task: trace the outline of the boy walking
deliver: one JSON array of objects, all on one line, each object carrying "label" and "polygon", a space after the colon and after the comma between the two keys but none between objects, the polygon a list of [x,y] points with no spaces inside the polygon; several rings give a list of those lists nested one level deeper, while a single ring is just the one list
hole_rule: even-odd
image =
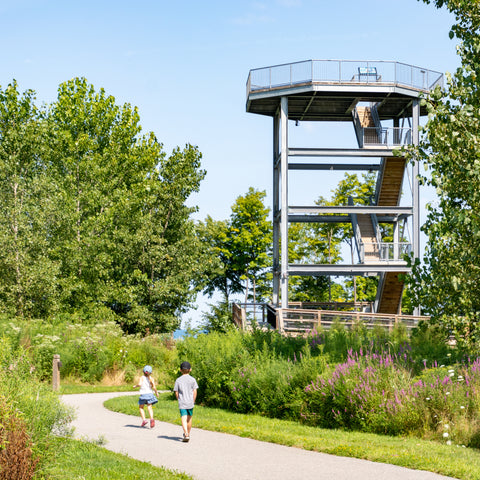
[{"label": "boy walking", "polygon": [[190,376],[191,366],[189,362],[183,362],[180,366],[180,368],[182,375],[175,380],[174,391],[177,399],[180,412],[183,431],[183,442],[188,442],[190,438],[190,434],[192,426],[193,409],[197,395],[198,384],[194,378]]}]

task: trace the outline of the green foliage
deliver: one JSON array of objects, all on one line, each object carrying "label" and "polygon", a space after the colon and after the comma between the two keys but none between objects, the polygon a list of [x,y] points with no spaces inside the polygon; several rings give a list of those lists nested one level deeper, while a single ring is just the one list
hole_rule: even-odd
[{"label": "green foliage", "polygon": [[224,333],[235,328],[232,317],[232,313],[230,305],[224,302],[220,302],[215,305],[210,305],[210,312],[204,313],[202,319],[203,317],[203,322],[202,327],[208,332],[222,332]]},{"label": "green foliage", "polygon": [[391,435],[410,435],[444,442],[448,445],[452,444],[477,447],[480,428],[478,413],[480,406],[478,394],[480,365],[479,360],[449,367],[442,366],[424,370],[416,378],[412,373],[413,360],[407,352],[395,355],[362,351],[355,354],[351,352],[345,362],[337,365],[306,387],[307,396],[302,415],[307,423],[330,428],[344,428]]},{"label": "green foliage", "polygon": [[52,187],[46,179],[44,168],[39,159],[47,153],[47,130],[41,114],[34,105],[34,92],[29,90],[20,95],[15,81],[4,90],[0,89],[0,294],[0,312],[21,316],[40,315],[56,308],[56,296],[55,287],[52,283],[58,273],[58,265],[55,260],[47,255],[47,240],[45,236],[45,227],[52,219],[51,201]]},{"label": "green foliage", "polygon": [[224,303],[228,303],[231,294],[243,292],[243,287],[240,277],[240,273],[235,269],[233,259],[234,252],[230,250],[230,227],[228,221],[215,221],[208,215],[204,223],[200,222],[197,226],[197,233],[202,245],[204,246],[203,254],[205,259],[202,275],[198,282],[206,295],[210,297],[217,291],[222,294]]},{"label": "green foliage", "polygon": [[102,309],[107,317],[116,319],[128,333],[173,331],[178,325],[180,314],[188,308],[194,297],[193,280],[200,274],[199,261],[201,250],[190,215],[196,209],[185,205],[188,197],[198,190],[205,173],[200,168],[201,155],[196,147],[188,145],[167,155],[152,133],[142,135],[138,112],[128,104],[119,107],[102,89],[98,91],[83,78],[76,78],[59,85],[57,100],[41,112],[34,106],[34,94],[30,91],[20,94],[15,83],[0,91],[0,210],[0,311],[21,318],[46,317],[65,313],[88,317]]},{"label": "green foliage", "polygon": [[[243,364],[241,359],[245,354],[242,339],[243,333],[235,330],[225,334],[217,332],[195,336],[189,336],[177,344],[177,349],[179,362],[187,360],[192,364],[192,374],[196,379],[199,386],[197,401],[211,405],[223,407],[228,407],[231,403],[230,394],[230,374],[236,366]],[[178,370],[175,370],[174,374],[179,374]]]},{"label": "green foliage", "polygon": [[[265,282],[265,269],[271,263],[268,254],[271,242],[271,227],[267,219],[269,211],[264,205],[265,192],[249,188],[248,192],[243,196],[238,197],[232,207],[232,212],[229,221],[214,221],[211,217],[207,217],[204,224],[200,222],[197,228],[199,237],[206,248],[206,262],[204,269],[203,292],[210,296],[216,291],[222,292],[224,303],[228,304],[230,295],[235,293],[246,292],[246,299],[249,294],[249,281],[253,282],[253,292],[254,300],[258,301],[266,291]],[[257,283],[260,287],[257,292]]]},{"label": "green foliage", "polygon": [[265,344],[265,348],[257,353],[244,365],[232,374],[231,387],[231,394],[233,401],[233,410],[244,413],[254,412],[276,418],[299,419],[303,398],[303,390],[306,384],[314,380],[325,369],[325,359],[321,357],[311,357],[307,348],[304,355],[300,351],[298,359],[294,353],[293,359],[278,358]]},{"label": "green foliage", "polygon": [[[0,340],[0,392],[1,414],[0,425],[5,426],[7,435],[4,439],[14,443],[19,450],[17,460],[21,459],[25,462],[38,462],[38,469],[52,461],[56,452],[51,448],[53,435],[65,436],[70,433],[70,423],[73,413],[70,409],[61,403],[59,397],[46,385],[39,382],[35,374],[35,370],[25,349],[13,347],[8,337],[2,336]],[[10,420],[14,422],[13,427],[17,435],[8,436]],[[31,450],[31,456],[26,450]]]},{"label": "green foliage", "polygon": [[265,191],[257,191],[250,187],[248,192],[243,196],[238,197],[232,208],[232,212],[230,220],[230,233],[231,243],[230,250],[233,255],[234,269],[241,274],[241,278],[246,281],[245,291],[247,301],[249,296],[249,280],[252,280],[253,294],[253,302],[258,301],[256,289],[257,277],[261,278],[266,269],[271,263],[268,253],[271,246],[272,239],[271,224],[266,220],[270,209],[264,206]]},{"label": "green foliage", "polygon": [[64,316],[62,320],[52,323],[36,320],[9,322],[8,320],[0,321],[0,335],[4,335],[15,348],[21,344],[29,345],[28,356],[37,376],[44,380],[49,381],[51,377],[53,354],[59,354],[62,362],[61,374],[63,378],[72,377],[84,382],[92,383],[100,381],[111,373],[124,373],[118,377],[120,381],[132,382],[139,375],[143,366],[149,364],[155,367],[155,379],[161,386],[168,381],[164,370],[169,370],[175,362],[175,353],[170,335],[159,335],[155,334],[144,337],[137,335],[124,335],[117,322],[101,322],[99,318],[96,324],[75,323]]},{"label": "green foliage", "polygon": [[478,132],[480,123],[480,66],[478,59],[480,48],[480,37],[479,33],[480,17],[478,1],[438,0],[432,2],[438,7],[444,6],[455,15],[456,22],[450,33],[451,38],[456,37],[461,42],[457,50],[462,64],[453,75],[447,74],[447,87],[443,90],[438,87],[428,98],[423,100],[428,112],[428,120],[419,147],[411,152],[411,156],[421,162],[431,174],[422,181],[436,189],[439,203],[429,206],[427,220],[423,228],[428,240],[423,266],[418,262],[413,265],[412,277],[409,283],[415,305],[421,306],[426,314],[432,315],[434,321],[447,331],[456,336],[457,340],[475,347],[479,339],[478,323],[480,308],[478,292],[480,256],[480,221],[478,214],[480,207],[480,173]]}]

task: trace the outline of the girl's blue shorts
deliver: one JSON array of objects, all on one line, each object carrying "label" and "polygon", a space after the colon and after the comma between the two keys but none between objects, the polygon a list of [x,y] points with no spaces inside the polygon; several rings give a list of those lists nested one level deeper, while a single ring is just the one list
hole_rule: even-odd
[{"label": "girl's blue shorts", "polygon": [[140,405],[145,405],[145,404],[149,405],[153,405],[159,402],[158,401],[158,400],[154,394],[144,394],[140,395],[138,403]]}]

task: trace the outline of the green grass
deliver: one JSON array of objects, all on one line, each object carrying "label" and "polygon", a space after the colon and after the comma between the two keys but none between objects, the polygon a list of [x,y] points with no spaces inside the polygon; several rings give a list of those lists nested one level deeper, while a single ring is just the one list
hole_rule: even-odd
[{"label": "green grass", "polygon": [[74,394],[91,393],[114,392],[124,392],[128,391],[132,392],[136,391],[132,387],[132,385],[108,386],[97,384],[99,385],[83,384],[75,384],[61,384],[60,390],[60,394]]},{"label": "green grass", "polygon": [[163,468],[155,467],[148,463],[133,459],[125,455],[112,452],[92,443],[68,439],[58,439],[60,450],[55,463],[46,472],[52,480],[180,480],[192,480],[192,477],[182,473],[173,472]]},{"label": "green grass", "polygon": [[[414,469],[429,471],[464,480],[478,480],[480,476],[480,452],[472,449],[413,438],[393,437],[362,433],[323,429],[302,425],[297,422],[267,418],[257,415],[238,414],[219,409],[196,406],[193,424],[194,428],[222,432],[274,443],[341,456],[353,457],[372,461],[397,465]],[[180,425],[178,409],[172,394],[162,394],[155,409],[155,417],[159,420]],[[137,397],[133,396],[110,399],[104,405],[111,410],[132,415],[138,415]]]}]

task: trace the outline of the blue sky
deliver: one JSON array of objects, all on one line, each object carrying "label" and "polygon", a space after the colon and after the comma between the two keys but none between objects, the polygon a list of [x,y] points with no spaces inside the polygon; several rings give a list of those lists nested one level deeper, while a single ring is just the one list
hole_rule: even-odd
[{"label": "blue sky", "polygon": [[[75,2],[66,0],[0,0],[0,41],[2,46],[0,76],[0,84],[3,88],[15,78],[21,90],[32,89],[36,91],[39,104],[54,101],[59,83],[77,76],[83,76],[98,89],[102,87],[121,104],[127,102],[138,107],[143,130],[155,132],[167,152],[186,143],[197,145],[203,154],[203,167],[208,171],[200,192],[190,200],[200,208],[196,218],[202,219],[209,215],[217,219],[226,219],[236,198],[246,192],[250,186],[267,191],[267,205],[271,203],[271,174],[272,119],[245,113],[245,84],[250,69],[283,63],[312,59],[385,60],[402,62],[442,72],[455,70],[459,63],[454,42],[447,35],[455,19],[447,12],[414,0],[338,0],[334,2],[315,0],[204,1],[186,0],[181,2],[142,0],[135,2],[103,0]],[[327,194],[337,183],[321,182],[327,191],[300,189],[305,201]],[[431,200],[430,193],[424,192],[424,201]],[[343,131],[335,141],[342,142]],[[325,134],[323,139],[331,139],[331,134]]]}]

